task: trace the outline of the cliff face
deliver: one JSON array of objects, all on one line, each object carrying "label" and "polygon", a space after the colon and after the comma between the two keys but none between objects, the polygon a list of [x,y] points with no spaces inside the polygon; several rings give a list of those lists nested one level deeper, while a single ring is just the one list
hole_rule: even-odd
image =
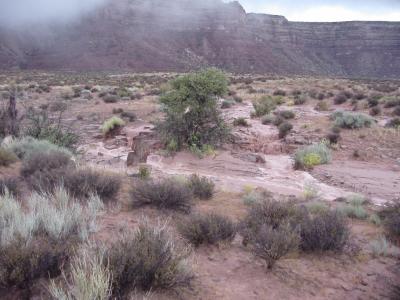
[{"label": "cliff face", "polygon": [[284,17],[259,14],[247,14],[237,1],[228,4],[211,0],[202,1],[186,0],[163,1],[159,0],[115,0],[77,22],[68,25],[38,26],[20,31],[0,30],[0,68],[42,69],[99,70],[170,71],[184,71],[198,66],[214,65],[231,71],[288,74],[308,74],[369,77],[400,77],[400,22],[368,22],[312,23],[288,22]]}]

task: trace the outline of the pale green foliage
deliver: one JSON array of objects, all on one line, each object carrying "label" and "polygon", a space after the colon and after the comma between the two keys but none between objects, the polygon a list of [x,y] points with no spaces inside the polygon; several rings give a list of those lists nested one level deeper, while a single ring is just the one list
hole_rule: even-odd
[{"label": "pale green foliage", "polygon": [[372,253],[374,257],[387,256],[389,255],[390,249],[391,247],[389,241],[383,236],[382,235],[379,239],[375,240],[370,243],[370,248]]},{"label": "pale green foliage", "polygon": [[325,142],[321,142],[315,144],[304,147],[296,151],[294,158],[295,162],[295,169],[311,168],[317,165],[322,164],[328,164],[331,160],[331,151],[327,146]]},{"label": "pale green foliage", "polygon": [[50,281],[49,291],[53,298],[60,300],[85,300],[89,299],[98,300],[105,300],[111,298],[111,280],[112,276],[108,267],[103,264],[104,258],[102,254],[96,253],[91,248],[82,248],[76,255],[71,263],[70,276],[67,275],[63,272],[64,283],[58,284],[54,281]]},{"label": "pale green foliage", "polygon": [[369,219],[369,221],[377,226],[380,226],[382,222],[380,218],[377,214],[372,214]]},{"label": "pale green foliage", "polygon": [[226,125],[220,115],[220,111],[218,108],[217,98],[223,96],[227,91],[227,78],[221,71],[211,68],[199,72],[181,76],[171,82],[171,89],[162,95],[160,99],[166,116],[165,120],[159,125],[159,129],[164,137],[166,144],[172,139],[177,144],[175,148],[179,149],[183,146],[195,147],[201,149],[203,145],[208,144],[213,146],[221,143],[226,137],[228,130]]},{"label": "pale green foliage", "polygon": [[264,96],[259,99],[253,102],[253,106],[255,111],[254,115],[258,117],[268,114],[276,108],[277,104],[277,98],[275,98],[271,96]]},{"label": "pale green foliage", "polygon": [[20,139],[16,139],[12,140],[9,144],[5,146],[16,154],[19,158],[23,159],[33,154],[38,153],[47,153],[55,151],[64,153],[69,156],[72,156],[72,153],[67,149],[53,144],[46,140],[38,140],[31,137],[24,137]]},{"label": "pale green foliage", "polygon": [[367,127],[371,127],[374,123],[374,119],[367,115],[362,113],[356,113],[348,112],[338,111],[334,113],[333,113],[331,117],[334,121],[334,125],[338,127],[351,129],[355,129]]},{"label": "pale green foliage", "polygon": [[125,123],[121,118],[114,116],[104,122],[101,128],[103,133],[105,135],[109,133],[117,128],[122,127],[126,124]]},{"label": "pale green foliage", "polygon": [[28,243],[33,236],[38,233],[43,233],[55,239],[63,239],[76,234],[82,240],[87,240],[88,234],[96,228],[96,215],[103,205],[100,199],[96,196],[91,196],[86,207],[85,207],[71,199],[65,189],[60,187],[56,189],[55,194],[43,194],[33,193],[27,203],[29,207],[27,211],[23,209],[19,203],[7,192],[0,197],[0,219],[1,245],[6,245],[11,242],[17,237]]},{"label": "pale green foliage", "polygon": [[309,204],[308,202],[306,206],[309,212],[313,214],[318,214],[329,211],[329,206],[323,202],[319,201],[315,201],[310,203]]},{"label": "pale green foliage", "polygon": [[340,213],[345,216],[351,218],[361,219],[365,219],[368,217],[368,213],[366,211],[362,206],[348,205],[343,205],[338,208],[339,213]]}]

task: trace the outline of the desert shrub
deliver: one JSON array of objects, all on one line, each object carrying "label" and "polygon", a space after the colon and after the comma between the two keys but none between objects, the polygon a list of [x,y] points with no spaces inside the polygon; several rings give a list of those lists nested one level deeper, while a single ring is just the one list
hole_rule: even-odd
[{"label": "desert shrub", "polygon": [[106,103],[114,103],[118,102],[118,98],[119,100],[118,96],[110,94],[106,94],[106,95],[102,97],[103,101]]},{"label": "desert shrub", "polygon": [[18,160],[18,158],[11,150],[0,147],[0,166],[6,166],[6,167],[14,163]]},{"label": "desert shrub", "polygon": [[390,204],[380,211],[378,215],[380,216],[383,221],[383,224],[385,228],[389,234],[396,237],[400,236],[400,204],[398,203],[396,204]]},{"label": "desert shrub", "polygon": [[306,204],[307,209],[311,214],[315,215],[327,212],[328,210],[329,212],[329,206],[323,202],[319,201],[315,201]]},{"label": "desert shrub", "polygon": [[262,124],[265,125],[274,123],[276,117],[275,116],[271,114],[266,114],[268,115],[263,116],[261,119]]},{"label": "desert shrub", "polygon": [[390,120],[386,123],[385,127],[390,128],[399,128],[400,126],[400,118],[394,118]]},{"label": "desert shrub", "polygon": [[291,96],[300,96],[302,93],[302,91],[297,89],[293,90],[292,90],[291,94],[293,95]]},{"label": "desert shrub", "polygon": [[325,142],[321,142],[316,144],[310,145],[297,150],[294,156],[295,166],[294,164],[295,169],[307,169],[312,168],[317,165],[330,163],[331,157],[331,153]]},{"label": "desert shrub", "polygon": [[276,104],[276,99],[270,96],[264,96],[253,102],[253,105],[255,112],[254,111],[255,116],[260,117],[270,113],[272,111],[276,108],[277,102]]},{"label": "desert shrub", "polygon": [[243,98],[239,96],[235,95],[234,97],[233,95],[233,100],[237,103],[242,103],[243,102]]},{"label": "desert shrub", "polygon": [[279,138],[281,139],[286,137],[289,132],[293,129],[293,125],[288,122],[284,122],[278,126],[279,134]]},{"label": "desert shrub", "polygon": [[385,108],[392,108],[397,106],[400,105],[400,99],[390,98],[385,98],[384,105]]},{"label": "desert shrub", "polygon": [[120,118],[128,119],[130,123],[131,122],[134,122],[137,118],[135,113],[131,112],[128,112],[124,111],[122,112],[121,112],[120,116],[122,117]]},{"label": "desert shrub", "polygon": [[104,202],[108,202],[114,200],[120,188],[121,182],[120,178],[115,175],[109,174],[91,169],[79,169],[75,170],[72,170],[66,173],[63,178],[64,185],[65,187],[73,197],[81,199],[89,197],[94,194],[98,195]]},{"label": "desert shrub", "polygon": [[345,103],[348,99],[348,98],[345,94],[341,92],[342,93],[337,94],[334,99],[334,103],[337,105],[339,105]]},{"label": "desert shrub", "polygon": [[151,170],[148,166],[142,165],[139,168],[138,177],[142,180],[146,180],[150,178],[151,174]]},{"label": "desert shrub", "polygon": [[361,206],[357,205],[347,204],[348,205],[343,205],[337,208],[338,212],[345,216],[350,218],[361,219],[363,220],[367,218],[368,216],[368,214],[365,209]]},{"label": "desert shrub", "polygon": [[379,239],[371,241],[369,245],[373,256],[375,257],[388,256],[391,251],[391,246],[389,241],[383,236],[382,235]]},{"label": "desert shrub", "polygon": [[326,136],[326,138],[330,143],[331,144],[337,144],[340,138],[340,133],[334,132],[333,131],[329,132]]},{"label": "desert shrub", "polygon": [[357,92],[353,95],[353,99],[357,100],[361,100],[366,98],[366,95],[362,92]]},{"label": "desert shrub", "polygon": [[71,246],[65,242],[57,241],[53,241],[45,238],[41,238],[27,244],[25,242],[18,239],[6,245],[1,247],[0,264],[0,287],[5,288],[10,288],[14,286],[21,288],[25,288],[31,285],[33,280],[40,278],[57,277],[61,272],[62,265],[68,258]]},{"label": "desert shrub", "polygon": [[273,119],[273,125],[277,126],[278,128],[282,123],[286,122],[284,118],[278,115]]},{"label": "desert shrub", "polygon": [[329,109],[328,103],[325,101],[321,101],[317,103],[315,107],[315,110],[320,111],[328,111]]},{"label": "desert shrub", "polygon": [[31,137],[22,137],[24,138],[14,140],[6,147],[15,153],[20,159],[24,159],[34,154],[38,153],[61,152],[68,156],[72,157],[72,153],[68,150],[66,148],[55,145],[50,142],[46,140],[38,140]]},{"label": "desert shrub", "polygon": [[235,235],[236,231],[236,227],[234,223],[228,218],[214,213],[208,214],[197,214],[189,216],[186,220],[178,224],[178,229],[181,235],[190,242],[196,247],[202,244],[215,244],[222,241],[232,241]]},{"label": "desert shrub", "polygon": [[223,100],[221,104],[221,109],[225,109],[230,108],[235,105],[235,102],[230,100]]},{"label": "desert shrub", "polygon": [[201,177],[196,174],[194,174],[189,177],[188,182],[188,186],[192,192],[194,196],[204,200],[211,199],[214,194],[215,190],[215,185],[213,181],[205,176]]},{"label": "desert shrub", "polygon": [[331,117],[334,121],[335,126],[342,127],[340,128],[355,129],[367,127],[371,127],[374,123],[375,122],[370,116],[360,113],[354,113],[348,112],[338,111],[334,113],[333,113]]},{"label": "desert shrub", "polygon": [[278,89],[274,91],[273,94],[275,96],[286,96],[286,91],[279,89]]},{"label": "desert shrub", "polygon": [[278,112],[277,113],[277,114],[285,119],[291,119],[295,118],[295,113],[293,111],[287,110],[283,110]]},{"label": "desert shrub", "polygon": [[178,77],[171,82],[171,89],[162,95],[160,99],[166,116],[165,120],[157,126],[160,131],[165,141],[175,140],[179,149],[183,146],[195,147],[200,149],[204,145],[217,146],[226,139],[228,131],[227,127],[221,116],[220,111],[217,106],[217,98],[223,96],[227,91],[227,78],[223,73],[216,69],[207,69],[202,71]]},{"label": "desert shrub", "polygon": [[104,122],[101,129],[104,135],[108,135],[111,134],[125,125],[125,122],[120,118],[114,116]]},{"label": "desert shrub", "polygon": [[301,224],[301,229],[300,233],[301,239],[300,246],[303,251],[326,251],[330,250],[341,251],[348,241],[349,235],[349,228],[345,220],[342,215],[334,211],[326,211],[316,215],[314,217],[308,216],[304,218]]},{"label": "desert shrub", "polygon": [[301,95],[297,96],[296,96],[294,100],[294,104],[297,105],[302,105],[306,103],[307,102],[307,98],[305,96]]},{"label": "desert shrub", "polygon": [[33,108],[27,109],[26,118],[28,121],[28,125],[25,129],[24,134],[39,140],[46,140],[53,144],[70,149],[74,149],[79,139],[77,135],[72,131],[71,126],[62,126],[62,122],[61,122],[63,115],[67,108],[66,104],[62,102],[56,102],[50,108],[58,114],[56,117],[51,117],[47,108],[39,111]]},{"label": "desert shrub", "polygon": [[382,222],[378,214],[372,213],[374,214],[371,214],[369,218],[369,222],[370,222],[375,225],[378,226],[379,226],[383,223]]},{"label": "desert shrub", "polygon": [[392,115],[395,116],[400,116],[400,105],[398,106],[393,110]]},{"label": "desert shrub", "polygon": [[100,254],[84,249],[76,253],[70,265],[70,271],[68,275],[64,270],[62,274],[63,282],[57,283],[53,279],[50,283],[49,288],[50,295],[55,299],[61,299],[70,300],[74,299],[81,300],[85,299],[108,300],[111,296],[111,273],[108,267],[102,264],[104,259]]},{"label": "desert shrub", "polygon": [[139,226],[136,231],[124,234],[121,238],[106,250],[104,264],[109,267],[112,277],[112,294],[120,297],[128,291],[136,288],[142,290],[146,291],[162,289],[174,289],[189,286],[193,277],[187,261],[190,252],[188,248],[180,245],[172,238],[166,228],[159,226],[152,228],[146,223],[142,222]]},{"label": "desert shrub", "polygon": [[235,126],[249,127],[250,126],[246,119],[242,117],[241,117],[234,119],[233,124]]},{"label": "desert shrub", "polygon": [[125,111],[121,108],[113,108],[112,113],[115,114],[120,114]]},{"label": "desert shrub", "polygon": [[299,236],[288,224],[282,225],[276,228],[275,229],[269,226],[262,226],[260,230],[256,234],[252,243],[252,249],[255,255],[265,260],[269,269],[273,267],[276,261],[289,253],[298,249],[299,241]]},{"label": "desert shrub", "polygon": [[22,287],[28,286],[32,280],[42,277],[51,277],[59,275],[62,266],[69,256],[69,252],[77,242],[87,240],[89,232],[94,230],[96,226],[96,215],[101,206],[97,197],[92,197],[88,203],[87,207],[82,206],[71,199],[65,189],[60,188],[53,194],[32,194],[27,203],[27,209],[23,209],[20,203],[9,194],[0,195],[0,201],[2,208],[0,212],[0,230],[1,234],[0,245],[0,287],[7,287],[15,286]]},{"label": "desert shrub", "polygon": [[375,98],[370,98],[369,97],[368,102],[369,107],[374,107],[378,105],[379,105],[379,100]]},{"label": "desert shrub", "polygon": [[277,229],[280,225],[290,224],[294,227],[299,223],[302,217],[302,213],[292,202],[275,200],[271,197],[264,195],[262,200],[255,201],[249,207],[247,215],[241,223],[240,228],[240,232],[243,237],[243,244],[251,243],[256,237],[262,227],[270,227],[273,229]]},{"label": "desert shrub", "polygon": [[32,175],[36,173],[43,172],[54,169],[64,168],[71,164],[71,157],[63,152],[56,151],[52,151],[47,153],[35,153],[31,155],[24,159],[21,170],[21,174],[24,178]]},{"label": "desert shrub", "polygon": [[130,192],[131,201],[134,207],[138,207],[147,205],[156,207],[160,209],[171,209],[185,212],[189,212],[191,208],[191,203],[193,195],[190,189],[183,183],[173,179],[165,179],[157,181],[152,180],[148,181],[139,181]]},{"label": "desert shrub", "polygon": [[20,193],[20,190],[18,178],[14,177],[6,177],[8,178],[4,178],[0,179],[0,195],[4,195],[8,192],[9,193],[13,196],[15,197],[16,196]]},{"label": "desert shrub", "polygon": [[376,107],[372,107],[369,112],[370,115],[372,116],[376,116],[381,114],[381,108],[378,106],[374,106]]}]

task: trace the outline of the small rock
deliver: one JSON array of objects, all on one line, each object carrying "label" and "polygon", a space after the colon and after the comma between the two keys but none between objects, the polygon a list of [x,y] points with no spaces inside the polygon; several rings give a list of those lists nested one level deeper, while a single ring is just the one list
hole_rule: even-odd
[{"label": "small rock", "polygon": [[363,278],[360,283],[364,286],[368,286],[368,284]]}]

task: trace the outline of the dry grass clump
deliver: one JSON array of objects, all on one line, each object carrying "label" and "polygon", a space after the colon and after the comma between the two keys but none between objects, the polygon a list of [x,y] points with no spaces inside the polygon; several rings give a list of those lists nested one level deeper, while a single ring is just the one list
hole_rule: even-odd
[{"label": "dry grass clump", "polygon": [[9,193],[0,196],[0,230],[1,234],[0,245],[0,286],[5,288],[13,286],[26,287],[30,285],[33,280],[43,277],[52,277],[60,274],[62,265],[69,258],[72,248],[79,242],[87,240],[89,233],[96,229],[96,216],[98,211],[102,206],[100,200],[93,196],[88,202],[87,206],[83,206],[74,201],[63,188],[58,188],[54,194],[40,194],[34,193],[27,202],[29,208],[23,209],[20,203],[13,198]]},{"label": "dry grass clump", "polygon": [[193,193],[194,196],[200,198],[198,199],[206,200],[210,199],[213,197],[215,190],[215,186],[214,182],[210,179],[204,176],[202,177],[196,174],[194,174],[189,177],[188,182],[188,186]]},{"label": "dry grass clump", "polygon": [[193,277],[191,270],[188,263],[188,258],[190,254],[190,248],[180,244],[173,238],[165,227],[160,225],[152,227],[146,222],[142,222],[139,226],[136,231],[123,234],[122,237],[105,251],[104,261],[104,265],[108,267],[111,273],[111,286],[112,294],[117,297],[121,297],[125,295],[127,291],[135,289],[146,291],[162,289],[171,290],[189,286]]},{"label": "dry grass clump", "polygon": [[8,191],[13,197],[17,196],[20,192],[19,182],[18,178],[14,177],[6,177],[8,178],[4,178],[0,179],[0,195],[5,195]]},{"label": "dry grass clump", "polygon": [[50,282],[49,289],[50,295],[55,299],[74,300],[72,299],[82,300],[86,299],[107,300],[111,298],[111,284],[112,274],[108,267],[103,264],[104,258],[102,254],[94,252],[92,249],[83,248],[76,253],[70,264],[70,268],[69,272],[62,271],[63,282],[59,283],[53,280]]},{"label": "dry grass clump", "polygon": [[121,118],[113,116],[114,117],[112,117],[104,122],[101,128],[102,131],[105,136],[109,135],[113,133],[121,128],[125,125],[125,123]]},{"label": "dry grass clump", "polygon": [[178,224],[178,230],[182,236],[189,241],[196,247],[202,244],[216,244],[222,241],[232,241],[235,236],[236,232],[236,227],[234,223],[228,218],[224,216],[213,213],[207,214],[197,214],[191,215],[185,220]]},{"label": "dry grass clump", "polygon": [[18,157],[11,151],[2,147],[0,147],[0,166],[4,166],[6,167],[14,163],[18,160]]},{"label": "dry grass clump", "polygon": [[156,207],[160,209],[169,209],[176,210],[188,213],[191,209],[192,204],[193,194],[189,187],[186,184],[173,179],[164,179],[156,181],[154,180],[143,181],[139,181],[130,192],[131,202],[134,207],[146,206],[147,205]]}]

